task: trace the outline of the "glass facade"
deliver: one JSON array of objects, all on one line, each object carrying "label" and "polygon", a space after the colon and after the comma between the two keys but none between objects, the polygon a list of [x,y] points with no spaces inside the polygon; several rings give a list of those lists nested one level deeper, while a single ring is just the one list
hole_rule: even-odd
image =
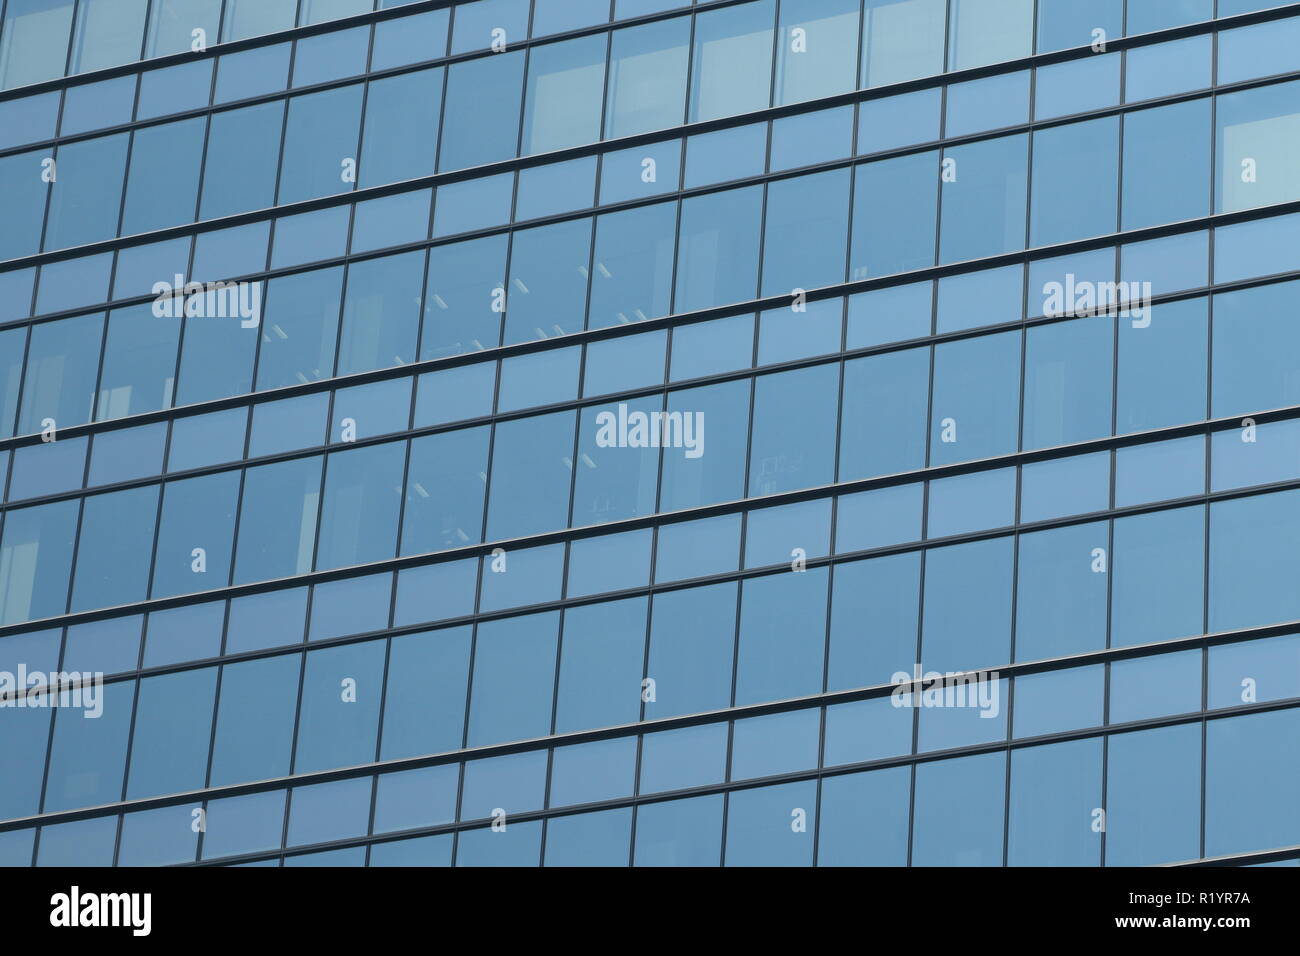
[{"label": "glass facade", "polygon": [[1300,4],[1259,0],[743,0],[0,0],[0,814],[0,865],[619,866],[1128,866],[1193,862],[1300,863],[1300,252]]}]

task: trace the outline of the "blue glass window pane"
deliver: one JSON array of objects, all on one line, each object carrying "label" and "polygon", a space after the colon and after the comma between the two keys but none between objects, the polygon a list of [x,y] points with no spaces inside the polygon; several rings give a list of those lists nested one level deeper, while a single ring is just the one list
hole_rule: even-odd
[{"label": "blue glass window pane", "polygon": [[[1126,114],[1124,124],[1123,229],[1130,229],[1206,215],[1209,202],[1210,100],[1204,99]],[[1159,162],[1151,154],[1152,149],[1175,149],[1167,162]]]},{"label": "blue glass window pane", "polygon": [[213,60],[204,60],[142,73],[136,119],[142,120],[203,107],[208,104],[212,86]]},{"label": "blue glass window pane", "polygon": [[193,862],[196,856],[198,836],[193,829],[195,807],[182,805],[123,814],[117,865],[126,867],[166,865]]},{"label": "blue glass window pane", "polygon": [[929,508],[927,518],[927,537],[935,538],[1014,524],[1017,470],[1012,468],[985,471],[932,481],[929,486]]},{"label": "blue glass window pane", "polygon": [[987,866],[1000,864],[1003,852],[1004,802],[1006,779],[1006,754],[990,753],[967,757],[919,764],[916,768],[913,826],[912,866]]},{"label": "blue glass window pane", "polygon": [[419,376],[414,421],[415,428],[475,418],[491,414],[497,375],[496,363],[481,363],[451,368]]},{"label": "blue glass window pane", "polygon": [[455,834],[443,834],[374,844],[370,849],[369,867],[418,867],[451,866]]},{"label": "blue glass window pane", "polygon": [[598,812],[559,817],[548,820],[544,866],[624,866],[628,865],[629,843],[632,826],[632,808],[625,807]]},{"label": "blue glass window pane", "polygon": [[282,839],[287,791],[277,790],[214,800],[208,803],[202,854],[203,860],[280,848]]},{"label": "blue glass window pane", "polygon": [[344,176],[349,159],[355,164],[357,158],[358,130],[363,92],[358,84],[290,99],[285,129],[284,154],[281,167],[279,203],[284,204],[350,190],[353,186]]},{"label": "blue glass window pane", "polygon": [[930,465],[1009,454],[1018,444],[1021,335],[1017,332],[1007,332],[943,344],[935,348],[930,451]]},{"label": "blue glass window pane", "polygon": [[1110,737],[1107,758],[1107,816],[1106,861],[1107,866],[1140,866],[1194,859],[1199,855],[1201,816],[1201,760],[1202,734],[1199,722]]},{"label": "blue glass window pane", "polygon": [[421,334],[420,359],[432,359],[495,347],[500,340],[500,306],[506,285],[506,236],[490,235],[484,238],[448,246],[438,246],[429,251],[429,274],[424,307],[424,329]]},{"label": "blue glass window pane", "polygon": [[393,557],[397,551],[402,482],[407,454],[407,442],[398,441],[333,454],[328,457],[316,561],[317,570],[364,564]]},{"label": "blue glass window pane", "polygon": [[406,430],[410,415],[411,395],[411,379],[391,379],[339,390],[335,392],[333,415],[335,427],[333,440],[351,441]]},{"label": "blue glass window pane", "polygon": [[845,362],[844,373],[839,473],[840,481],[908,471],[925,465],[924,418],[929,396],[930,349],[926,348],[891,352]]},{"label": "blue glass window pane", "polygon": [[1039,67],[1036,72],[1034,104],[1035,119],[1044,119],[1084,112],[1111,106],[1120,101],[1121,54],[1093,55],[1085,60],[1076,60]]},{"label": "blue glass window pane", "polygon": [[1103,510],[1109,505],[1110,485],[1110,453],[1101,453],[1027,464],[1022,467],[1021,498],[1021,522],[1031,522]]},{"label": "blue glass window pane", "polygon": [[671,140],[666,142],[648,144],[642,147],[606,153],[602,157],[600,190],[598,203],[602,205],[648,196],[658,195],[678,188],[680,177],[682,140]]},{"label": "blue glass window pane", "polygon": [[826,484],[834,480],[836,431],[835,412],[839,403],[840,368],[837,362],[814,367],[760,377],[756,381],[750,454],[749,495],[765,495]]},{"label": "blue glass window pane", "polygon": [[[1149,643],[1202,633],[1202,608],[1204,581],[1205,509],[1193,507],[1115,520],[1111,567],[1112,583],[1112,647]],[[1137,576],[1129,568],[1143,569]]]},{"label": "blue glass window pane", "polygon": [[594,271],[590,291],[590,314],[588,327],[594,329],[626,324],[666,315],[670,310],[677,203],[670,202],[598,216],[594,252]]},{"label": "blue glass window pane", "polygon": [[434,174],[443,83],[443,70],[439,68],[409,73],[374,81],[369,86],[363,135],[363,151],[360,162],[360,188]]},{"label": "blue glass window pane", "polygon": [[685,167],[685,189],[761,175],[765,170],[768,135],[768,123],[759,123],[740,127],[699,134],[689,137],[686,142],[687,152]]},{"label": "blue glass window pane", "polygon": [[258,359],[257,390],[263,390],[285,385],[300,384],[327,377],[333,366],[342,282],[342,267],[327,269],[276,278],[267,283],[265,315],[261,337],[263,346]]},{"label": "blue glass window pane", "polygon": [[837,504],[835,549],[837,553],[847,553],[919,540],[921,536],[922,499],[924,490],[922,483],[879,489],[840,497]]},{"label": "blue glass window pane", "polygon": [[638,744],[636,738],[615,738],[556,748],[553,755],[550,789],[550,807],[576,805],[626,797],[633,792]]},{"label": "blue glass window pane", "polygon": [[84,503],[71,605],[73,612],[143,600],[147,595],[154,524],[158,510],[159,487],[154,485],[88,497]]},{"label": "blue glass window pane", "polygon": [[719,866],[720,858],[724,794],[714,794],[686,799],[647,804],[638,808],[634,866]]},{"label": "blue glass window pane", "polygon": [[940,89],[931,89],[861,102],[859,106],[857,151],[866,154],[935,140],[939,138],[941,99]]},{"label": "blue glass window pane", "polygon": [[823,499],[755,510],[749,513],[746,530],[745,568],[770,565],[792,564],[792,560],[820,557],[828,553],[830,540],[831,499]]},{"label": "blue glass window pane", "polygon": [[[449,16],[449,7],[379,22],[375,24],[371,65],[373,72],[440,57],[446,53]],[[391,3],[380,3],[381,7],[395,5]]]},{"label": "blue glass window pane", "polygon": [[169,483],[165,485],[153,576],[152,597],[161,597],[222,587],[228,583],[240,478],[237,470]]},{"label": "blue glass window pane", "polygon": [[520,170],[514,220],[520,221],[554,215],[563,212],[590,207],[593,203],[597,157],[592,156],[564,162]]},{"label": "blue glass window pane", "polygon": [[727,836],[725,866],[812,866],[817,794],[816,781],[803,781],[776,786],[736,791],[728,795]]},{"label": "blue glass window pane", "polygon": [[247,455],[252,458],[321,445],[329,399],[328,393],[317,393],[253,405],[252,431]]},{"label": "blue glass window pane", "polygon": [[403,555],[431,552],[480,542],[482,535],[490,428],[480,427],[426,436],[412,440],[408,472],[401,549]]},{"label": "blue glass window pane", "polygon": [[308,592],[306,587],[278,590],[236,598],[230,604],[229,623],[225,650],[227,654],[237,653],[288,644],[301,643],[304,635]]},{"label": "blue glass window pane", "polygon": [[728,724],[715,723],[688,727],[646,735],[643,739],[640,778],[640,792],[647,793],[670,791],[718,783],[725,779],[728,733]]},{"label": "blue glass window pane", "polygon": [[543,750],[470,761],[466,764],[461,797],[460,816],[462,820],[473,820],[499,816],[503,810],[507,817],[512,814],[529,812],[540,808],[544,805],[548,758],[548,753]]},{"label": "blue glass window pane", "polygon": [[935,260],[935,229],[938,195],[934,171],[939,159],[937,152],[929,152],[864,164],[856,167],[849,278],[854,281],[932,266]]},{"label": "blue glass window pane", "polygon": [[1289,583],[1296,573],[1297,559],[1289,542],[1300,525],[1300,492],[1290,490],[1264,497],[1256,496],[1217,502],[1211,508],[1210,631],[1222,631],[1293,619],[1297,616],[1298,594]]},{"label": "blue glass window pane", "polygon": [[946,109],[945,135],[951,137],[1021,124],[1027,120],[1029,109],[1029,71],[1022,71],[949,85]]},{"label": "blue glass window pane", "polygon": [[290,846],[318,843],[364,835],[368,828],[372,783],[371,778],[365,777],[294,788],[291,793],[289,823],[286,843]]},{"label": "blue glass window pane", "polygon": [[387,626],[393,581],[391,572],[319,583],[313,589],[309,640],[316,640],[380,630]]},{"label": "blue glass window pane", "polygon": [[[462,744],[469,665],[471,629],[467,626],[396,637],[392,640],[389,660],[382,734],[381,759],[390,760],[459,749]],[[439,799],[438,806],[448,805],[447,819],[454,810],[455,791],[453,782],[451,793]],[[385,792],[381,777],[380,795]],[[376,827],[381,826],[377,815]]]},{"label": "blue glass window pane", "polygon": [[535,46],[530,50],[521,149],[523,156],[572,147],[600,140],[607,37],[600,33],[559,42]]},{"label": "blue glass window pane", "polygon": [[41,830],[41,838],[36,865],[62,867],[107,867],[112,865],[117,834],[117,819],[115,815],[44,826]]},{"label": "blue glass window pane", "polygon": [[96,434],[87,483],[88,485],[107,484],[149,476],[161,472],[167,429],[166,422]]},{"label": "blue glass window pane", "polygon": [[924,629],[921,660],[925,670],[950,671],[975,669],[1006,661],[1010,648],[1012,561],[1012,541],[1008,538],[995,538],[928,551],[925,570]]},{"label": "blue glass window pane", "polygon": [[667,335],[665,329],[642,334],[591,342],[587,345],[583,383],[583,395],[596,395],[659,384],[663,381]]},{"label": "blue glass window pane", "polygon": [[[1033,146],[1033,184],[1030,213],[1030,245],[1047,245],[1115,231],[1117,207],[1119,120],[1111,117],[1036,131]],[[1050,189],[1048,183],[1071,182],[1070,190]],[[1008,234],[1006,247],[994,251],[1006,251],[1016,246]],[[1008,192],[1008,209],[1012,209],[1017,200]]]},{"label": "blue glass window pane", "polygon": [[143,663],[146,668],[214,657],[220,653],[225,616],[225,601],[220,601],[150,612],[149,616]]},{"label": "blue glass window pane", "polygon": [[[96,705],[85,709],[62,707],[57,708],[43,810],[47,813],[117,802],[121,799],[132,710],[136,687],[133,679],[123,682],[106,684],[95,690]],[[102,709],[97,719],[84,719],[97,709]],[[83,687],[83,695],[90,691],[91,684]],[[84,695],[83,704],[91,704]]]},{"label": "blue glass window pane", "polygon": [[1300,709],[1270,712],[1208,722],[1206,743],[1205,854],[1211,856],[1245,852],[1295,844],[1300,837],[1300,825],[1294,810],[1300,800],[1300,763],[1295,758],[1300,729]]},{"label": "blue glass window pane", "polygon": [[934,286],[931,281],[875,290],[850,296],[848,302],[847,348],[852,349],[873,345],[922,337],[930,333]]},{"label": "blue glass window pane", "polygon": [[821,715],[820,709],[814,708],[735,721],[731,757],[731,780],[769,776],[814,768],[818,762]]},{"label": "blue glass window pane", "polygon": [[573,541],[570,546],[567,595],[573,597],[646,586],[649,576],[652,534],[650,529]]},{"label": "blue glass window pane", "polygon": [[[1300,40],[1300,22],[1293,17],[1224,31],[1218,34],[1218,83],[1234,83],[1242,80],[1294,71],[1297,67],[1296,48]],[[1225,16],[1224,10],[1218,16]]]},{"label": "blue glass window pane", "polygon": [[1286,282],[1218,295],[1214,300],[1214,344],[1212,357],[1215,380],[1211,415],[1218,417],[1292,405],[1300,395],[1300,380],[1295,373],[1294,343],[1300,336],[1300,329],[1287,320],[1298,283]]},{"label": "blue glass window pane", "polygon": [[399,571],[394,626],[449,619],[472,613],[478,570],[477,558]]},{"label": "blue glass window pane", "polygon": [[[224,665],[209,784],[216,786],[285,775],[289,771],[301,658],[296,654]],[[204,857],[215,856],[212,833],[216,828],[218,800],[209,805],[209,830],[205,840]],[[279,823],[274,825],[275,845],[279,843]],[[282,793],[260,795],[283,800]]]},{"label": "blue glass window pane", "polygon": [[1044,52],[1090,45],[1106,38],[1119,37],[1123,31],[1124,0],[1039,0],[1037,22],[1037,52]]},{"label": "blue glass window pane", "polygon": [[1124,245],[1121,249],[1121,279],[1128,282],[1151,282],[1153,295],[1199,287],[1208,284],[1209,264],[1208,249],[1210,240],[1206,231]]},{"label": "blue glass window pane", "polygon": [[1116,455],[1116,507],[1122,507],[1202,493],[1205,489],[1205,438],[1196,436],[1118,449]]},{"label": "blue glass window pane", "polygon": [[654,597],[647,678],[654,681],[654,698],[646,700],[645,717],[651,719],[725,708],[730,704],[738,588],[734,582],[662,593]]},{"label": "blue glass window pane", "polygon": [[665,525],[659,529],[655,573],[656,581],[680,580],[733,570],[738,567],[738,558],[741,520],[738,514]]},{"label": "blue glass window pane", "polygon": [[1095,809],[1102,806],[1102,740],[1094,738],[1012,751],[1007,860],[1010,866],[1096,866],[1100,860],[1103,836],[1093,828]]},{"label": "blue glass window pane", "polygon": [[879,697],[826,708],[824,766],[831,766],[894,757],[912,752],[913,709],[904,704],[911,699],[910,693],[898,697]]},{"label": "blue glass window pane", "polygon": [[140,615],[134,615],[69,626],[61,668],[65,670],[88,672],[116,673],[136,669],[139,658],[141,631],[143,619]]},{"label": "blue glass window pane", "polygon": [[8,497],[10,501],[55,494],[80,488],[85,467],[86,450],[89,439],[85,436],[21,447],[14,449],[14,463],[10,480]]},{"label": "blue glass window pane", "polygon": [[390,832],[448,823],[454,821],[460,774],[459,764],[450,764],[392,773],[379,774],[376,783],[374,833]]},{"label": "blue glass window pane", "polygon": [[1212,37],[1205,35],[1132,49],[1127,53],[1125,99],[1131,101],[1160,97],[1211,86]]},{"label": "blue glass window pane", "polygon": [[85,257],[47,264],[41,268],[40,282],[36,304],[36,314],[57,312],[103,301],[108,298],[109,277],[112,270],[112,254],[105,254]]},{"label": "blue glass window pane", "polygon": [[908,850],[908,817],[910,784],[910,769],[902,767],[867,773],[830,777],[823,780],[819,817],[819,841],[817,862],[819,866],[906,865]]},{"label": "blue glass window pane", "polygon": [[793,290],[827,286],[843,281],[849,214],[847,199],[849,188],[849,170],[841,169],[774,182],[769,185],[766,204],[762,295],[794,294]]},{"label": "blue glass window pane", "polygon": [[[498,122],[500,115],[514,116],[513,109],[520,101],[523,83],[524,53],[517,50],[453,64],[448,69],[439,169],[445,171],[482,165],[510,158],[516,154],[518,132],[515,122]],[[486,116],[481,108],[483,102],[492,102],[495,106],[492,116]],[[462,22],[458,20],[455,31],[460,35]],[[453,54],[458,44],[453,39]]]},{"label": "blue glass window pane", "polygon": [[292,83],[294,87],[306,86],[355,75],[364,72],[370,37],[369,27],[357,27],[351,29],[334,31],[300,39],[295,50]]},{"label": "blue glass window pane", "polygon": [[0,103],[0,148],[6,149],[27,143],[48,139],[54,136],[59,106],[59,91],[44,93]]},{"label": "blue glass window pane", "polygon": [[[944,158],[949,170],[956,171],[956,178],[942,178],[943,199],[940,262],[946,263],[995,255],[1023,247],[1027,173],[1027,137],[1020,134],[945,149]],[[932,184],[932,167],[927,167],[926,184]],[[1035,162],[1040,162],[1036,149]]]},{"label": "blue glass window pane", "polygon": [[641,680],[645,651],[647,598],[641,598],[569,608],[565,615],[555,722],[556,733],[636,722],[640,714]]},{"label": "blue glass window pane", "polygon": [[582,355],[581,347],[551,350],[506,358],[502,361],[498,394],[498,412],[514,411],[522,408],[560,403],[576,398]]},{"label": "blue glass window pane", "polygon": [[[1214,15],[1214,0],[1128,0],[1126,32],[1131,35],[1209,19]],[[1249,6],[1257,6],[1260,4],[1247,0]],[[1226,9],[1222,15],[1229,15]]]},{"label": "blue glass window pane", "polygon": [[1207,697],[1209,708],[1232,707],[1246,703],[1270,701],[1300,696],[1300,635],[1285,635],[1217,646],[1209,648]]},{"label": "blue glass window pane", "polygon": [[468,745],[479,746],[546,735],[550,732],[559,617],[557,611],[487,622],[479,625],[476,643]]},{"label": "blue glass window pane", "polygon": [[294,26],[297,3],[293,0],[231,0],[226,6],[222,40],[238,40],[289,29]]},{"label": "blue glass window pane", "polygon": [[1111,403],[1106,390],[1090,390],[1085,399],[1084,392],[1088,384],[1111,381],[1115,335],[1115,319],[1104,314],[1031,327],[1026,332],[1024,419],[1022,445],[1026,449],[1060,446],[1103,437],[1111,433]]},{"label": "blue glass window pane", "polygon": [[575,413],[571,411],[503,422],[496,426],[491,478],[492,499],[489,510],[486,535],[489,540],[506,539],[554,530],[566,525],[571,478]]},{"label": "blue glass window pane", "polygon": [[67,87],[60,128],[60,135],[65,137],[93,130],[129,123],[132,118],[136,92],[136,76],[130,75],[89,84]]},{"label": "blue glass window pane", "polygon": [[1021,536],[1021,556],[1015,618],[1015,656],[1021,662],[1080,654],[1106,647],[1106,550],[1109,546],[1109,532],[1105,523],[1071,525]]},{"label": "blue glass window pane", "polygon": [[1099,726],[1103,723],[1104,665],[1094,665],[1020,676],[1015,679],[1014,736],[1023,737],[1043,735],[1082,728]]},{"label": "blue glass window pane", "polygon": [[736,704],[745,704],[810,695],[820,692],[823,682],[826,635],[819,622],[825,620],[828,579],[826,568],[814,568],[801,573],[766,576],[745,581],[743,589],[736,683]]},{"label": "blue glass window pane", "polygon": [[[349,269],[339,353],[337,374],[343,375],[415,362],[422,283],[424,276],[424,251],[415,251],[352,264]],[[409,405],[409,399],[403,404],[390,389],[384,399],[400,406]],[[401,406],[400,413],[401,427],[405,426],[408,410]],[[410,385],[408,381],[399,387],[409,395]]]},{"label": "blue glass window pane", "polygon": [[241,512],[240,539],[238,545],[234,579],[237,583],[303,574],[311,568],[313,538],[320,487],[321,458],[317,457],[272,464],[249,469],[246,473]]},{"label": "blue glass window pane", "polygon": [[247,416],[247,410],[239,408],[179,419],[173,421],[168,464],[168,471],[180,471],[240,458],[243,454]]},{"label": "blue glass window pane", "polygon": [[217,667],[146,678],[141,681],[126,797],[132,799],[201,789],[205,782],[216,688]]},{"label": "blue glass window pane", "polygon": [[437,191],[433,227],[434,238],[480,229],[508,222],[514,183],[514,173],[502,174],[443,185]]},{"label": "blue glass window pane", "polygon": [[221,56],[218,61],[214,102],[219,104],[257,96],[285,89],[287,85],[291,48],[290,42],[268,46],[262,46]]},{"label": "blue glass window pane", "polygon": [[768,106],[773,47],[772,37],[775,14],[772,0],[757,0],[750,3],[700,14],[696,16],[689,121],[696,122],[763,109]]},{"label": "blue glass window pane", "polygon": [[339,257],[345,253],[350,212],[349,207],[336,207],[277,219],[275,223],[275,235],[270,267],[277,268]]},{"label": "blue glass window pane", "polygon": [[0,160],[0,198],[7,213],[7,226],[0,238],[0,254],[6,259],[29,255],[39,251],[42,222],[50,186],[42,181],[41,174],[50,167],[44,161],[51,158],[46,150],[7,156]]},{"label": "blue glass window pane", "polygon": [[942,72],[945,46],[945,20],[946,6],[943,0],[865,0],[860,83],[861,87],[873,87],[905,81]]},{"label": "blue glass window pane", "polygon": [[50,250],[96,242],[116,236],[129,134],[119,134],[62,145],[56,152],[58,176],[51,188],[44,248]]},{"label": "blue glass window pane", "polygon": [[542,821],[509,824],[506,830],[499,832],[490,828],[463,831],[458,834],[456,860],[456,866],[490,867],[534,867],[539,865],[542,833]]},{"label": "blue glass window pane", "polygon": [[1109,722],[1113,724],[1199,711],[1201,706],[1202,650],[1197,649],[1146,657],[1115,661],[1110,665]]},{"label": "blue glass window pane", "polygon": [[360,643],[317,650],[307,654],[298,726],[294,773],[300,773],[363,764],[375,760],[380,706],[383,694],[385,641],[373,640]]},{"label": "blue glass window pane", "polygon": [[266,254],[270,223],[263,222],[203,233],[196,237],[193,275],[203,281],[228,278],[260,271],[266,267]]},{"label": "blue glass window pane", "polygon": [[[285,108],[283,102],[276,101],[213,114],[209,131],[209,144],[204,170],[203,196],[200,208],[200,219],[218,218],[254,209],[266,208],[273,205],[277,172],[276,164]],[[201,275],[198,265],[200,259],[196,258],[195,275]],[[260,148],[250,150],[249,143],[258,143]]]},{"label": "blue glass window pane", "polygon": [[756,292],[762,195],[762,187],[753,186],[686,199],[682,204],[675,305],[676,312],[687,312],[732,302],[746,301],[753,298]]},{"label": "blue glass window pane", "polygon": [[505,562],[499,565],[496,559],[490,559],[483,573],[479,609],[484,611],[538,604],[559,599],[563,585],[564,547],[563,543],[508,552],[504,556]]},{"label": "blue glass window pane", "polygon": [[0,622],[6,625],[65,613],[79,501],[69,500],[8,512],[0,545],[0,594],[5,598],[0,604]]}]

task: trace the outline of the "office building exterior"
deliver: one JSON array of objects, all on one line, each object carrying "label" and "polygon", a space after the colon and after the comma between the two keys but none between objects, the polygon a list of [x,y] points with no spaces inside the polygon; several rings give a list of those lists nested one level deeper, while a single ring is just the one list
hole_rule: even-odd
[{"label": "office building exterior", "polygon": [[785,865],[1300,865],[1300,4],[1247,0],[594,0],[2,0],[0,21],[0,863],[10,866]]}]

